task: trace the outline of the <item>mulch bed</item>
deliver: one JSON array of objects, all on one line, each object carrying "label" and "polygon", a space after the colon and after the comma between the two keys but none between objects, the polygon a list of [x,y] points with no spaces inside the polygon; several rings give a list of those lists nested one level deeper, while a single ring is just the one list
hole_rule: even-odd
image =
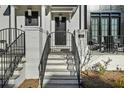
[{"label": "mulch bed", "polygon": [[81,74],[82,79],[81,86],[87,88],[119,88],[124,87],[124,71],[106,71],[103,73],[102,74],[96,71],[82,71]]},{"label": "mulch bed", "polygon": [[24,82],[17,88],[38,88],[39,82],[39,80],[37,79],[28,79],[24,80]]}]

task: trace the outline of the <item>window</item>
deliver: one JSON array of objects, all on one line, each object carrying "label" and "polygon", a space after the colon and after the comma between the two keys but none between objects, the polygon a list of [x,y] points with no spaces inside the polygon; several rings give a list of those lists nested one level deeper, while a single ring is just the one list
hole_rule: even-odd
[{"label": "window", "polygon": [[92,34],[92,38],[94,42],[98,42],[97,35],[98,37],[98,31],[99,27],[98,29],[99,20],[96,16],[95,18],[91,19],[91,24]]},{"label": "window", "polygon": [[[92,49],[95,50],[93,49],[101,51],[103,50],[105,51],[109,51],[109,52],[114,50],[115,47],[117,47],[117,45],[122,45],[120,46],[124,45],[123,42],[120,42],[120,44],[117,42],[115,41],[123,41],[124,37],[123,39],[122,35],[120,35],[120,13],[110,13],[106,12],[108,13],[91,13],[91,22],[90,20],[91,24],[90,22],[91,29],[90,32],[91,30],[89,37],[90,35],[89,39],[90,38],[89,44],[94,46],[93,47]],[[123,48],[122,50],[124,50]]]},{"label": "window", "polygon": [[102,42],[104,42],[104,36],[107,36],[108,35],[109,23],[109,19],[106,17],[102,17],[101,20],[101,32],[102,38]]},{"label": "window", "polygon": [[28,12],[26,10],[25,15],[25,26],[38,26],[38,11],[32,11],[32,15],[30,16],[28,16]]}]

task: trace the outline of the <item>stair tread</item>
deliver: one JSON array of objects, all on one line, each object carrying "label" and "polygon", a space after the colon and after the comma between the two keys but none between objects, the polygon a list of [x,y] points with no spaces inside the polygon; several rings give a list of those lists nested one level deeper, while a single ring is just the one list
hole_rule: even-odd
[{"label": "stair tread", "polygon": [[47,65],[68,65],[65,63],[47,63]]},{"label": "stair tread", "polygon": [[48,58],[48,60],[68,60],[65,58]]},{"label": "stair tread", "polygon": [[[20,67],[15,68],[15,71],[19,71],[23,69],[23,67],[18,66]],[[2,70],[0,67],[0,72]]]},{"label": "stair tread", "polygon": [[68,80],[57,80],[51,79],[53,80],[49,79],[45,79],[43,82],[44,86],[46,84],[66,84],[64,85],[68,84],[66,85],[74,84],[78,84],[78,81],[76,80],[70,80],[72,79]]},{"label": "stair tread", "polygon": [[[10,77],[10,81],[12,79],[16,79],[21,75],[12,75],[14,76]],[[2,77],[2,75],[0,75],[0,80]]]},{"label": "stair tread", "polygon": [[43,86],[45,88],[78,88],[78,85],[76,84],[48,84]]},{"label": "stair tread", "polygon": [[75,76],[67,76],[69,77],[65,76],[51,76],[53,77],[47,76],[49,77],[45,76],[44,79],[49,79],[62,80],[71,80],[69,79],[73,80],[77,80],[77,77]]},{"label": "stair tread", "polygon": [[[12,61],[6,61],[6,64],[8,64]],[[23,63],[22,64],[26,62],[27,61],[22,61],[19,63]],[[0,61],[0,65],[2,63],[4,63],[4,61]]]},{"label": "stair tread", "polygon": [[72,52],[50,52],[49,56],[50,55],[68,55],[66,54],[72,55]]},{"label": "stair tread", "polygon": [[14,75],[9,79],[16,79],[21,75]]},{"label": "stair tread", "polygon": [[59,63],[55,62],[57,63],[53,62],[55,63],[50,62],[46,64],[49,65],[74,65],[76,63],[69,63],[63,62],[64,63]]},{"label": "stair tread", "polygon": [[70,71],[68,72],[72,71],[76,71],[77,70],[67,67],[65,68],[67,69],[63,68],[52,68],[46,67],[46,73],[48,71],[53,72],[51,71],[56,72],[60,72],[58,71],[63,72]]},{"label": "stair tread", "polygon": [[48,68],[47,67],[46,72],[68,72],[68,70],[66,69],[52,69]]},{"label": "stair tread", "polygon": [[[7,85],[3,87],[5,88],[12,88],[16,85],[14,84],[7,84]],[[0,85],[1,87],[1,83]]]},{"label": "stair tread", "polygon": [[22,67],[18,67],[14,70],[16,71],[20,71],[24,68]]}]

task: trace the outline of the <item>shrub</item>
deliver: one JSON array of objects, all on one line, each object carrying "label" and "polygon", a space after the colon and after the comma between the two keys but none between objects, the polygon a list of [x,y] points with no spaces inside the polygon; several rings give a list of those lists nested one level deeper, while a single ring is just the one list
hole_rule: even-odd
[{"label": "shrub", "polygon": [[122,77],[120,77],[120,78],[116,80],[116,87],[120,88],[124,88],[124,76]]}]

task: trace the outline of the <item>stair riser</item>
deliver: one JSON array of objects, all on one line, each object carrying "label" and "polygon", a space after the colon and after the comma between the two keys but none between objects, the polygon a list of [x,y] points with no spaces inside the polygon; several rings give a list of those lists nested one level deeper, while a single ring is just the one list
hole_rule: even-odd
[{"label": "stair riser", "polygon": [[65,65],[57,65],[59,66],[53,65],[48,65],[47,64],[46,69],[67,69],[67,66]]},{"label": "stair riser", "polygon": [[[6,60],[4,61],[10,62],[11,60],[10,56],[6,56],[7,58],[6,59],[2,58],[1,57],[0,55],[0,62]],[[26,58],[24,57],[22,57],[22,61],[26,61]],[[12,59],[16,58],[14,57],[16,56],[12,57]]]},{"label": "stair riser", "polygon": [[66,55],[50,55],[49,54],[48,59],[51,58],[59,58],[57,59],[62,58],[66,58]]},{"label": "stair riser", "polygon": [[[19,67],[23,67],[23,64],[21,63],[17,66]],[[9,67],[10,64],[6,64],[5,67]],[[2,66],[0,63],[0,71]],[[4,68],[4,65],[3,66]]]},{"label": "stair riser", "polygon": [[66,60],[49,60],[48,58],[47,63],[66,63],[68,61]]},{"label": "stair riser", "polygon": [[46,72],[66,72],[70,70],[64,69],[46,69]]},{"label": "stair riser", "polygon": [[[14,84],[15,83],[14,80],[10,80],[9,79],[8,84]],[[0,81],[0,86],[2,84]]]},{"label": "stair riser", "polygon": [[[21,73],[18,71],[14,71],[13,75],[19,75]],[[1,70],[0,73],[1,75]]]},{"label": "stair riser", "polygon": [[[66,72],[47,72],[46,71],[45,76],[55,77],[53,76],[65,75],[69,76],[74,73]],[[75,74],[76,76],[76,73]]]},{"label": "stair riser", "polygon": [[69,85],[59,85],[61,84],[57,85],[53,84],[55,85],[51,84],[48,84],[50,85],[44,85],[43,88],[79,88],[78,85],[71,85],[73,84]]},{"label": "stair riser", "polygon": [[75,76],[73,76],[69,77],[71,76],[66,77],[62,76],[60,77],[54,76],[56,77],[49,77],[45,76],[44,79],[45,81],[45,79],[58,80],[77,80],[77,77]]},{"label": "stair riser", "polygon": [[69,84],[78,84],[78,81],[76,80],[55,80],[45,79],[43,82],[44,86],[46,84],[66,84],[64,85]]}]

